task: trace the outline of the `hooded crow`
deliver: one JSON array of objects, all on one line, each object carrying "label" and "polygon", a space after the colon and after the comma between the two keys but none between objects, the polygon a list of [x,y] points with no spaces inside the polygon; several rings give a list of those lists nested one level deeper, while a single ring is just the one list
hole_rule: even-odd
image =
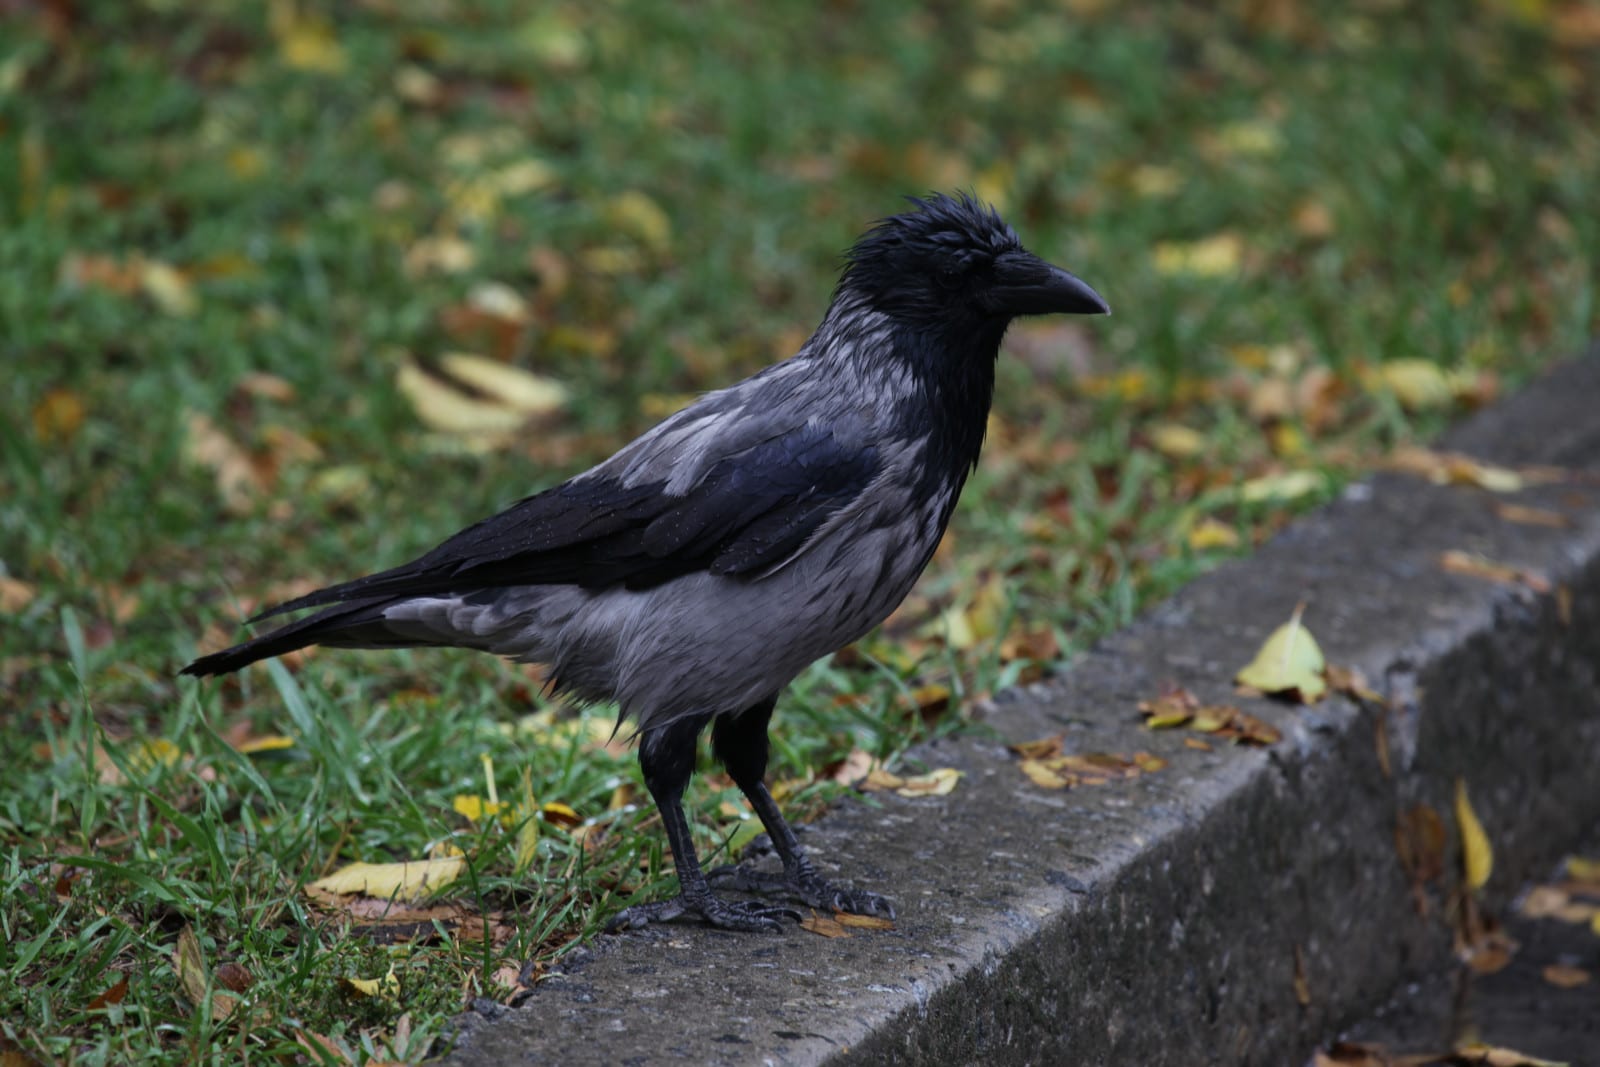
[{"label": "hooded crow", "polygon": [[[614,701],[637,728],[642,774],[662,818],[681,887],[677,897],[625,908],[610,924],[613,931],[689,915],[730,930],[772,929],[794,911],[757,899],[725,900],[712,893],[712,884],[848,912],[894,915],[884,896],[827,882],[811,864],[763,781],[768,755],[767,727],[780,691],[808,665],[869,633],[904,599],[936,549],[984,439],[1001,339],[1014,317],[1049,313],[1106,314],[1108,305],[1084,281],[1028,252],[994,209],[966,196],[931,195],[873,226],[852,246],[823,322],[795,356],[730,387],[704,395],[597,466],[465,529],[410,563],[299,596],[250,621],[315,607],[316,612],[186,666],[184,675],[216,675],[313,644],[344,648],[463,646],[546,666],[554,689],[586,702]],[[680,801],[695,764],[697,738],[710,724],[715,755],[752,804],[783,863],[781,875],[734,868],[702,872]]]}]

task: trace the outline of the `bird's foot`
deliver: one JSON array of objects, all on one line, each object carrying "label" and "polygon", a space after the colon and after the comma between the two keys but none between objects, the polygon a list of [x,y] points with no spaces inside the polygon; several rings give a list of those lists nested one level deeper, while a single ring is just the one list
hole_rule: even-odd
[{"label": "bird's foot", "polygon": [[707,873],[708,882],[716,887],[768,895],[784,895],[815,908],[860,915],[879,916],[893,920],[895,912],[890,900],[875,893],[833,884],[812,872],[793,878],[787,873],[769,873],[754,871],[742,866],[731,865],[717,868]]},{"label": "bird's foot", "polygon": [[619,913],[606,925],[605,933],[615,933],[643,927],[651,923],[669,922],[686,915],[697,916],[713,927],[738,931],[782,931],[781,919],[787,917],[799,921],[802,917],[792,909],[768,904],[759,900],[725,901],[708,893],[692,896],[681,894],[666,900],[630,906]]}]

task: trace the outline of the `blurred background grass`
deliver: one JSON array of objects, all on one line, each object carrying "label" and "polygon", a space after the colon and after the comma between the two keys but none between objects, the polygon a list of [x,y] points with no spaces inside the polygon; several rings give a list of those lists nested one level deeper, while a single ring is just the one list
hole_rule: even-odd
[{"label": "blurred background grass", "polygon": [[[1548,1],[1159,3],[541,3],[381,0],[342,4],[55,1],[0,10],[0,682],[5,694],[0,1032],[11,1049],[43,1061],[126,1062],[285,1052],[333,1061],[418,1057],[472,996],[506,997],[632,893],[663,892],[670,867],[605,712],[578,721],[545,705],[530,673],[467,654],[322,654],[203,688],[172,677],[197,650],[227,641],[248,605],[406,559],[462,525],[599,459],[682,401],[793,353],[822,312],[844,247],[903,194],[968,188],[999,205],[1033,250],[1080,273],[1109,298],[1114,319],[1019,326],[1007,346],[988,451],[933,569],[889,633],[810,671],[779,711],[775,775],[803,811],[836,793],[828,772],[853,749],[891,758],[915,737],[953,726],[984,692],[1039,671],[1411,441],[1577,347],[1597,328],[1600,5]],[[451,841],[471,862],[444,900],[459,910],[401,938],[305,898],[298,887],[346,861],[418,858]],[[532,415],[439,369],[457,351],[527,372],[562,391]],[[748,837],[737,795],[713,775],[693,789],[705,848]],[[213,982],[232,976],[243,1008],[197,994],[171,962],[181,930],[193,928]],[[455,804],[492,791],[541,815],[539,839]],[[393,969],[402,992],[369,995],[343,981]],[[290,747],[240,755],[278,736]]]}]

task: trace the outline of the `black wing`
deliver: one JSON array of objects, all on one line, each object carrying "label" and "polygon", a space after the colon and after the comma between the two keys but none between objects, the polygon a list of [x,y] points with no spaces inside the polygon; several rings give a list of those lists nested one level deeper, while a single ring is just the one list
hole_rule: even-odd
[{"label": "black wing", "polygon": [[831,516],[864,492],[882,466],[875,447],[840,442],[828,428],[806,425],[719,460],[685,493],[669,493],[665,481],[630,486],[601,469],[529,498],[466,529],[411,563],[300,597],[262,613],[258,619],[301,608],[358,598],[415,596],[523,584],[572,584],[595,590],[619,585],[639,590],[700,570],[733,577],[755,577],[795,553]]}]

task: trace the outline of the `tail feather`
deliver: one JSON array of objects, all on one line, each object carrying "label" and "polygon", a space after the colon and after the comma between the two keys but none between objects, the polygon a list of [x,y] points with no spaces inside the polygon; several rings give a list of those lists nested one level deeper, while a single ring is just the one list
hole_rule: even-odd
[{"label": "tail feather", "polygon": [[394,597],[372,597],[335,604],[323,610],[221,651],[200,657],[180,670],[182,675],[205,676],[229,673],[257,661],[282,655],[314,644],[335,642],[353,629],[381,620],[383,608],[394,602]]}]

